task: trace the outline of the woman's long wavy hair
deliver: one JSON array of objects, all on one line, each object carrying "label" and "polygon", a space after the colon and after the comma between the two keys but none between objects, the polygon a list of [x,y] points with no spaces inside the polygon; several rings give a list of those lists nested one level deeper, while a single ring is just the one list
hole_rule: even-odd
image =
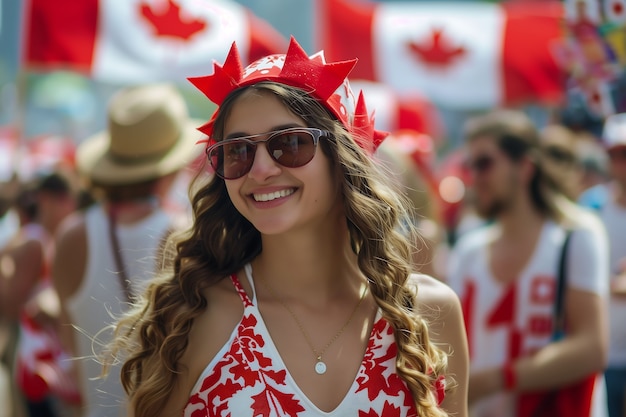
[{"label": "woman's long wavy hair", "polygon": [[[356,143],[341,124],[318,102],[302,90],[267,81],[234,91],[223,103],[215,122],[214,134],[217,139],[222,138],[225,121],[238,98],[250,89],[274,94],[296,115],[302,118],[308,126],[326,130],[332,133],[320,142],[320,147],[330,160],[337,182],[342,184],[342,195],[352,247],[356,254],[361,271],[369,278],[371,291],[384,317],[393,327],[398,350],[397,371],[411,390],[419,415],[424,417],[448,415],[438,407],[433,393],[433,381],[445,372],[448,355],[430,340],[426,320],[417,313],[414,289],[409,283],[412,248],[403,218],[408,215],[408,206],[400,194],[391,189],[371,158]],[[188,334],[195,320],[208,307],[202,291],[238,270],[261,252],[261,235],[235,208],[228,197],[224,181],[216,177],[207,181],[205,175],[197,177],[190,190],[194,220],[190,229],[172,238],[169,251],[172,258],[170,264],[150,286],[133,311],[119,321],[111,348],[111,357],[123,357],[122,383],[129,396],[136,417],[150,417],[159,413],[171,392],[181,367],[180,360],[188,344]]]}]

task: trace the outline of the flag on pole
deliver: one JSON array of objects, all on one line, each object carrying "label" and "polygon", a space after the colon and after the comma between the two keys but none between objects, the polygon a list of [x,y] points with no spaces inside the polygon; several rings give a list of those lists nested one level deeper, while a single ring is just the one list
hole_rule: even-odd
[{"label": "flag on pole", "polygon": [[27,68],[40,70],[61,69],[76,70],[101,81],[123,84],[169,81],[182,81],[191,76],[205,75],[211,69],[212,60],[224,60],[232,42],[236,41],[241,54],[250,62],[268,54],[281,52],[286,46],[285,38],[268,24],[234,1],[222,0],[203,1],[191,0],[28,0],[25,13],[23,63]]},{"label": "flag on pole", "polygon": [[378,81],[389,85],[400,93],[419,91],[439,105],[460,109],[484,108],[529,102],[559,103],[564,98],[565,74],[553,55],[552,49],[562,41],[561,23],[563,15],[563,6],[556,1],[495,3],[472,3],[426,2],[404,3],[345,0],[320,0],[319,49],[324,49],[329,61],[359,57],[359,62],[350,77]]},{"label": "flag on pole", "polygon": [[415,93],[401,96],[390,87],[385,84],[369,81],[357,80],[350,83],[354,92],[363,91],[368,110],[374,113],[376,129],[392,133],[402,130],[410,130],[427,135],[436,140],[442,138],[446,132],[442,117],[437,107],[421,94]]}]

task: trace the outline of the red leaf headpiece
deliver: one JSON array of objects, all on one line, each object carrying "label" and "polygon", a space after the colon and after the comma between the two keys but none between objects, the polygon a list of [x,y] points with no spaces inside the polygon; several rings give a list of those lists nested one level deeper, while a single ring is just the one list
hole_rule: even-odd
[{"label": "red leaf headpiece", "polygon": [[340,61],[327,64],[322,51],[309,57],[292,36],[287,54],[270,55],[256,61],[243,69],[236,44],[232,44],[231,48],[223,65],[215,64],[213,74],[201,77],[189,78],[190,82],[206,95],[211,101],[218,105],[218,109],[209,122],[198,129],[211,137],[215,117],[223,100],[236,89],[263,81],[272,81],[303,89],[329,109],[355,137],[361,147],[372,153],[387,135],[387,133],[374,130],[374,118],[368,114],[362,94],[356,102],[347,77],[358,60]]}]

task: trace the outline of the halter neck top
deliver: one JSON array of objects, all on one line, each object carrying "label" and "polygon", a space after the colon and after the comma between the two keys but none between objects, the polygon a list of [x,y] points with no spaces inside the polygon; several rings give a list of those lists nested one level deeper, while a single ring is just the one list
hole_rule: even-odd
[{"label": "halter neck top", "polygon": [[[379,313],[376,317],[362,362],[351,387],[341,402],[334,410],[327,412],[321,410],[307,398],[290,375],[269,333],[258,308],[250,264],[245,266],[245,272],[253,290],[253,299],[249,297],[234,274],[230,277],[244,305],[243,316],[226,343],[204,370],[191,392],[190,397],[183,413],[184,417],[247,416],[281,417],[388,416],[392,415],[402,417],[417,416],[415,405],[410,391],[405,383],[397,374],[395,364],[397,349],[393,335],[393,329]],[[435,388],[439,403],[443,397],[444,381],[439,379]]]}]

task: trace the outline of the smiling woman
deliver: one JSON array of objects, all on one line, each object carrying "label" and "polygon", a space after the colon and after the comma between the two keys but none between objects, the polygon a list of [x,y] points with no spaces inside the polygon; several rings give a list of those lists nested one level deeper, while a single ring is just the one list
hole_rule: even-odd
[{"label": "smiling woman", "polygon": [[130,397],[130,414],[137,417],[150,416],[319,416],[394,415],[405,416],[467,416],[467,349],[459,301],[447,286],[426,275],[411,274],[412,237],[400,232],[409,213],[409,204],[388,184],[372,154],[385,136],[374,129],[361,97],[355,102],[346,77],[356,61],[326,63],[321,53],[309,58],[293,38],[287,54],[266,57],[243,70],[234,45],[223,66],[215,66],[214,74],[191,81],[220,107],[202,130],[210,137],[206,154],[217,175],[207,179],[200,173],[192,197],[194,223],[189,230],[171,238],[172,267],[150,286],[134,312],[119,322],[112,352],[125,358],[122,381]]}]

